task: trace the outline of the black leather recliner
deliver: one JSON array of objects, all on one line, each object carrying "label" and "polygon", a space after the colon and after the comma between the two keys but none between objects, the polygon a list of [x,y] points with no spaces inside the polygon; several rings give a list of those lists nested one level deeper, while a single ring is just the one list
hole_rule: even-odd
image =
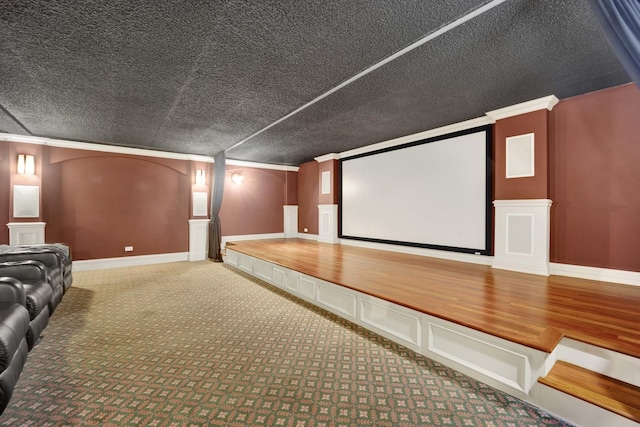
[{"label": "black leather recliner", "polygon": [[28,347],[26,337],[29,325],[29,314],[26,308],[26,297],[23,285],[19,280],[8,277],[0,277],[0,414],[3,412],[9,402],[26,360],[28,352]]},{"label": "black leather recliner", "polygon": [[29,351],[35,346],[42,332],[48,324],[49,320],[49,308],[53,294],[51,286],[47,283],[45,266],[39,261],[27,260],[29,261],[20,261],[0,263],[0,277],[11,277],[22,281],[26,296],[26,307],[29,313],[30,318],[29,327],[27,334],[27,342]]},{"label": "black leather recliner", "polygon": [[39,251],[53,251],[58,255],[62,271],[63,281],[63,288],[65,293],[71,286],[73,281],[72,270],[72,258],[71,251],[68,245],[61,243],[44,243],[46,244],[15,245],[9,246],[14,251],[23,251],[32,253]]},{"label": "black leather recliner", "polygon": [[51,316],[60,302],[64,292],[61,263],[58,255],[53,251],[48,250],[26,251],[14,250],[12,246],[9,246],[9,249],[4,248],[4,251],[0,252],[0,263],[8,262],[25,261],[33,260],[41,262],[45,267],[45,271],[46,279],[52,290],[52,297],[49,306],[49,315]]},{"label": "black leather recliner", "polygon": [[73,281],[72,270],[72,261],[71,250],[66,244],[58,243],[52,243],[50,244],[11,245],[2,245],[0,248],[0,253],[28,253],[53,252],[57,255],[60,272],[62,278],[63,292],[66,292],[71,286]]}]

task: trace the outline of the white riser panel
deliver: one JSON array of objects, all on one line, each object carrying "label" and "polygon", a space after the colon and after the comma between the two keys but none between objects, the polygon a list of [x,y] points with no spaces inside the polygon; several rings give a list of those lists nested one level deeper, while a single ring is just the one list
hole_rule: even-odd
[{"label": "white riser panel", "polygon": [[257,277],[270,283],[273,281],[273,266],[271,263],[256,259],[253,259],[253,272]]},{"label": "white riser panel", "polygon": [[419,313],[386,301],[365,295],[360,295],[360,323],[372,330],[392,340],[415,350],[419,350],[421,346],[421,314]]},{"label": "white riser panel", "polygon": [[253,274],[253,258],[249,256],[239,253],[238,256],[237,266],[241,269],[249,273]]},{"label": "white riser panel", "polygon": [[298,273],[292,271],[287,269],[287,272],[285,284],[285,290],[295,295],[299,295],[299,279],[300,277]]},{"label": "white riser panel", "polygon": [[355,291],[347,289],[322,281],[316,281],[317,291],[316,302],[321,306],[334,313],[351,320],[356,320],[356,309],[357,307]]},{"label": "white riser panel", "polygon": [[224,262],[234,266],[238,266],[238,253],[233,251],[227,250],[224,258]]},{"label": "white riser panel", "polygon": [[274,284],[279,287],[279,288],[284,289],[286,284],[286,271],[282,269],[277,267],[273,267],[273,284]]},{"label": "white riser panel", "polygon": [[301,275],[299,281],[299,295],[305,299],[313,302],[315,300],[316,290],[316,284],[314,279],[307,276]]},{"label": "white riser panel", "polygon": [[506,385],[526,393],[531,388],[531,373],[529,361],[527,355],[514,352],[510,350],[454,330],[430,323],[429,328],[429,337],[428,350],[482,374],[486,375]]}]

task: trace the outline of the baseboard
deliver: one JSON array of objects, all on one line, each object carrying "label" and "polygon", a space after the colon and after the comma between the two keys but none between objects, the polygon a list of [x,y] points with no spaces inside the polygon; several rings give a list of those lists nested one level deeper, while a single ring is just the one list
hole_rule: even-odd
[{"label": "baseboard", "polygon": [[125,267],[145,265],[164,263],[175,262],[188,261],[189,252],[180,252],[178,253],[172,253],[123,257],[107,258],[88,260],[73,261],[73,271],[83,271],[104,269]]},{"label": "baseboard", "polygon": [[493,258],[492,268],[506,270],[538,275],[546,276],[550,275],[549,263],[535,263],[523,262],[519,260],[501,259]]},{"label": "baseboard", "polygon": [[318,241],[318,235],[314,234],[304,233],[297,233],[296,237],[301,239],[305,239],[309,240]]},{"label": "baseboard", "polygon": [[551,274],[556,275],[565,276],[610,282],[638,286],[640,286],[640,272],[627,271],[585,266],[555,263],[551,263],[550,266]]},{"label": "baseboard", "polygon": [[272,239],[285,238],[284,232],[280,233],[274,233],[256,234],[238,235],[222,236],[221,243],[221,247],[224,248],[227,242],[240,241],[253,240]]},{"label": "baseboard", "polygon": [[362,241],[347,239],[341,239],[339,244],[394,252],[423,256],[450,260],[483,265],[491,265],[493,257],[489,256],[468,254],[463,253],[430,249],[388,244]]}]

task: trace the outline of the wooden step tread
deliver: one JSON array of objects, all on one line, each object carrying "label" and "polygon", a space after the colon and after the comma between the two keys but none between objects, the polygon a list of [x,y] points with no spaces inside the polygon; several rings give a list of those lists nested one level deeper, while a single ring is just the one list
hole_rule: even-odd
[{"label": "wooden step tread", "polygon": [[547,376],[538,380],[543,384],[603,408],[640,423],[640,388],[629,384],[563,361],[557,361]]}]

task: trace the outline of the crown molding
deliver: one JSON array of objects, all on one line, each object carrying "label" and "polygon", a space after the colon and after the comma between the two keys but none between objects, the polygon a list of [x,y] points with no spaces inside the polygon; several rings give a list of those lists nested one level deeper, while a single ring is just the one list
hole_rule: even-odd
[{"label": "crown molding", "polygon": [[244,167],[265,169],[286,171],[297,172],[299,169],[299,167],[295,166],[277,165],[273,164],[260,163],[238,160],[228,159],[224,162],[228,165],[239,166]]},{"label": "crown molding", "polygon": [[331,160],[339,160],[340,158],[340,154],[336,153],[330,153],[322,156],[316,157],[313,159],[319,163],[320,163]]},{"label": "crown molding", "polygon": [[551,111],[555,105],[559,102],[558,98],[553,95],[548,96],[525,102],[488,112],[485,114],[490,117],[495,121],[531,112],[546,109]]},{"label": "crown molding", "polygon": [[[214,163],[213,157],[208,156],[170,152],[120,146],[115,146],[104,144],[62,140],[42,137],[19,135],[14,134],[0,133],[0,141],[33,144],[55,147],[120,154],[170,159]],[[298,171],[299,167],[268,164],[227,159],[226,163],[232,165],[247,167],[289,171]]]},{"label": "crown molding", "polygon": [[358,148],[340,153],[338,158],[345,158],[370,152],[388,148],[412,142],[435,137],[452,133],[486,125],[493,124],[494,120],[489,117],[481,117],[461,122],[401,137],[390,140],[377,143],[367,146]]}]

